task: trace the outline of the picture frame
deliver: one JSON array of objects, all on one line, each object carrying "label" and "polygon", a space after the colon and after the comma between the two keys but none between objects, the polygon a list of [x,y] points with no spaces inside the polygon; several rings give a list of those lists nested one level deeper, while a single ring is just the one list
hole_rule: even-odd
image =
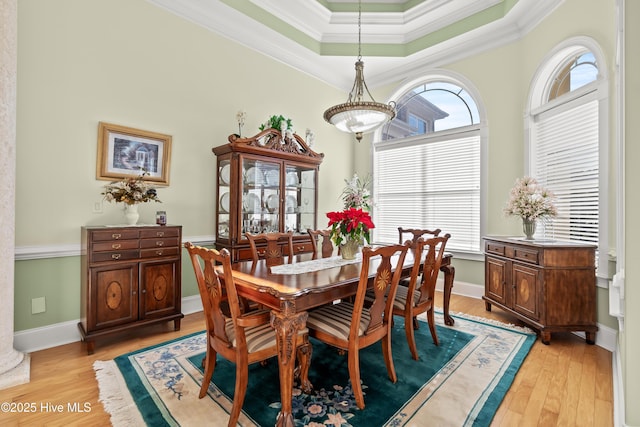
[{"label": "picture frame", "polygon": [[144,180],[160,185],[169,185],[169,174],[171,151],[172,136],[155,132],[142,130],[99,121],[96,177],[100,180],[107,180],[111,181],[138,176],[142,173],[142,168],[149,173]]}]

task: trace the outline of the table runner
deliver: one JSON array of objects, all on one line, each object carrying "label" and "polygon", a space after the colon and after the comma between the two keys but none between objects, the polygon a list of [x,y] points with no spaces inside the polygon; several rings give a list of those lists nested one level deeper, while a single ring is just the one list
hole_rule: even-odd
[{"label": "table runner", "polygon": [[305,261],[289,264],[285,264],[271,267],[271,273],[276,274],[302,274],[340,266],[358,263],[362,263],[362,254],[358,253],[354,259],[350,260],[344,260],[341,256],[337,256]]}]

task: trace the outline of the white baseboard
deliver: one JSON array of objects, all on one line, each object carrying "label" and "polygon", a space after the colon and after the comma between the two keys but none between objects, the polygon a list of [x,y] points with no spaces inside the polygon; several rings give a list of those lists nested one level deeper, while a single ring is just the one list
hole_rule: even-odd
[{"label": "white baseboard", "polygon": [[[28,353],[49,348],[74,342],[80,341],[81,337],[77,325],[80,320],[73,320],[43,327],[31,329],[14,333],[14,349]],[[617,346],[617,331],[604,325],[599,325],[599,331],[596,335],[596,344],[614,353]],[[456,281],[452,290],[454,294],[480,299],[484,292],[484,287],[475,284]],[[203,310],[199,295],[182,298],[182,311],[185,315]],[[439,279],[437,288],[440,292],[443,288],[443,283]],[[578,336],[584,337],[584,333],[576,332]]]},{"label": "white baseboard", "polygon": [[[77,326],[80,320],[69,321],[27,330],[14,333],[14,348],[19,351],[28,353],[75,342],[80,341],[81,336]],[[183,298],[181,304],[183,314],[190,314],[195,312],[202,311],[202,304],[199,295],[197,295]],[[205,327],[203,322],[203,329]]]}]

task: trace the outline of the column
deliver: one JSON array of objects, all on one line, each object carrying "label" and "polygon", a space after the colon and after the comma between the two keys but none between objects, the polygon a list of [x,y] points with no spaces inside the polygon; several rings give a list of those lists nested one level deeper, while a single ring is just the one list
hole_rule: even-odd
[{"label": "column", "polygon": [[0,0],[0,273],[0,301],[5,302],[0,310],[0,390],[30,381],[30,356],[13,349],[14,322],[14,277],[15,255],[15,187],[16,149],[16,105],[17,83],[17,0]]}]

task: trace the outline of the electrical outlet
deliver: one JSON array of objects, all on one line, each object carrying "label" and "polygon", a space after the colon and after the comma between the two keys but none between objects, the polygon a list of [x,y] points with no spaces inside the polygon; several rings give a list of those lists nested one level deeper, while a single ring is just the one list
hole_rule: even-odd
[{"label": "electrical outlet", "polygon": [[31,313],[34,314],[42,313],[46,311],[46,304],[45,297],[41,297],[37,298],[33,298],[32,301],[32,308]]},{"label": "electrical outlet", "polygon": [[94,202],[93,207],[93,213],[97,213],[99,214],[103,213],[103,202],[101,201],[97,202]]}]

